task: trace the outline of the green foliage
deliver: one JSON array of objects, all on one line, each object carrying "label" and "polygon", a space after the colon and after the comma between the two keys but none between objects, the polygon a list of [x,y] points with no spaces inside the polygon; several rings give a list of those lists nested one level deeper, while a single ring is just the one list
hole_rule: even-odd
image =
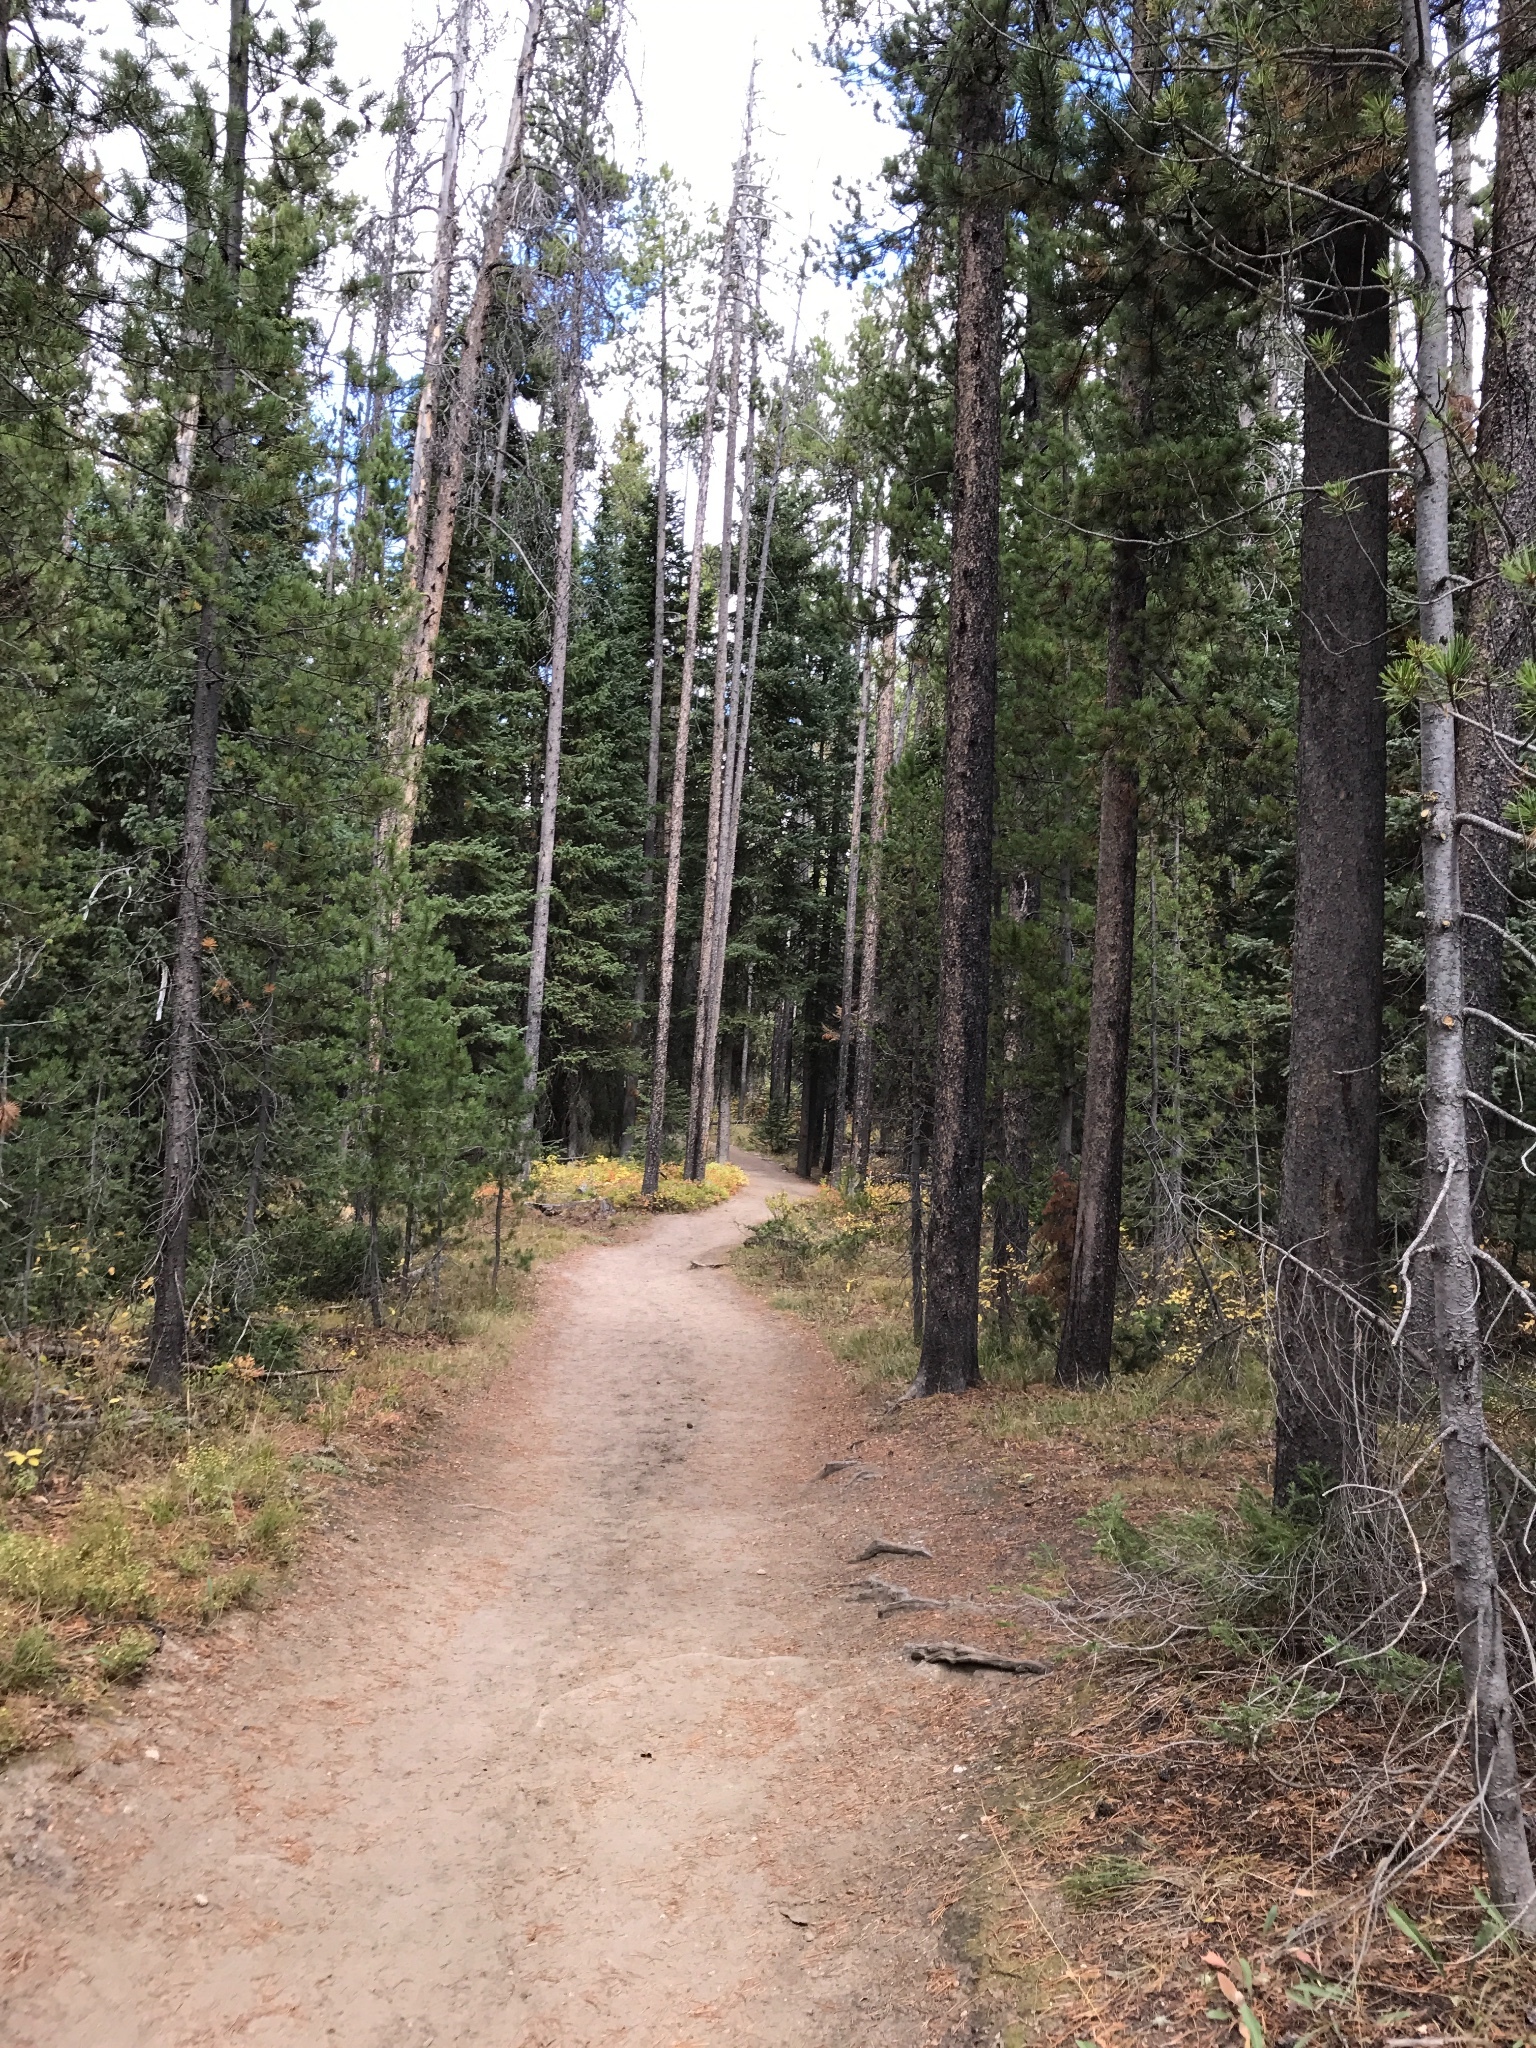
[{"label": "green foliage", "polygon": [[147,1630],[129,1628],[96,1650],[96,1662],[101,1674],[109,1683],[128,1684],[136,1682],[146,1671],[158,1648],[157,1639]]}]

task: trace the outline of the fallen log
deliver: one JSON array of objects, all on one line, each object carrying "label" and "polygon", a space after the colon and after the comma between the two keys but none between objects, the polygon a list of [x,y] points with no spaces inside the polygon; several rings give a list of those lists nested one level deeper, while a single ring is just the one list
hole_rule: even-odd
[{"label": "fallen log", "polygon": [[995,1669],[1021,1675],[1046,1675],[1052,1667],[1040,1660],[1013,1658],[962,1643],[935,1642],[931,1643],[910,1643],[905,1646],[905,1653],[911,1661],[937,1663],[956,1668]]}]

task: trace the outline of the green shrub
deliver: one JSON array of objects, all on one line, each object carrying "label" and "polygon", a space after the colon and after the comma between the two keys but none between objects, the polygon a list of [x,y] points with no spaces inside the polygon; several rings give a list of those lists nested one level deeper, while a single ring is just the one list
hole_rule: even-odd
[{"label": "green shrub", "polygon": [[110,1643],[100,1646],[95,1653],[98,1667],[107,1682],[125,1684],[135,1682],[147,1668],[158,1647],[156,1638],[145,1629],[128,1629]]},{"label": "green shrub", "polygon": [[34,1624],[22,1630],[8,1648],[0,1648],[0,1692],[48,1690],[57,1675],[59,1664],[55,1643],[45,1628]]}]

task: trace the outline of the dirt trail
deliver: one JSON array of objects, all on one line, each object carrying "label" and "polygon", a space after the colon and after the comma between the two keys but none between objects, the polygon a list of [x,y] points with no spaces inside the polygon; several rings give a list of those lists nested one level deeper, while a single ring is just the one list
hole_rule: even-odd
[{"label": "dirt trail", "polygon": [[797,1326],[755,1305],[709,1255],[738,1240],[786,1177],[756,1161],[750,1187],[722,1210],[656,1220],[630,1242],[582,1251],[545,1276],[537,1325],[510,1369],[446,1431],[438,1452],[415,1472],[351,1501],[301,1590],[261,1622],[168,1649],[123,1718],[0,1777],[0,2040],[9,2048],[192,2048],[192,2044],[625,2048],[901,2048],[972,2038],[935,1922],[967,1853],[951,1798],[950,1678],[904,1663],[895,1629],[839,1596],[855,1538],[880,1526],[880,1485],[816,1480],[860,1421],[832,1365]]}]

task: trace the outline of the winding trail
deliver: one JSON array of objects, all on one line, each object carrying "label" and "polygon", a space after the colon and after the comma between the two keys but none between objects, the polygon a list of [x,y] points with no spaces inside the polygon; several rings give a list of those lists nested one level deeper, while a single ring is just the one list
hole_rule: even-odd
[{"label": "winding trail", "polygon": [[295,1593],[264,1619],[168,1649],[124,1716],[0,1777],[0,2040],[9,2048],[423,2048],[427,2042],[463,2048],[907,2048],[972,2039],[939,1924],[958,1854],[941,1802],[952,1768],[937,1693],[954,1682],[903,1662],[894,1639],[838,1595],[855,1538],[877,1527],[879,1489],[817,1482],[862,1422],[837,1370],[801,1328],[754,1303],[710,1256],[737,1242],[787,1176],[756,1160],[748,1190],[720,1210],[654,1221],[630,1241],[581,1250],[544,1275],[536,1325],[514,1341],[509,1367],[457,1417],[419,1468],[351,1501]]}]

